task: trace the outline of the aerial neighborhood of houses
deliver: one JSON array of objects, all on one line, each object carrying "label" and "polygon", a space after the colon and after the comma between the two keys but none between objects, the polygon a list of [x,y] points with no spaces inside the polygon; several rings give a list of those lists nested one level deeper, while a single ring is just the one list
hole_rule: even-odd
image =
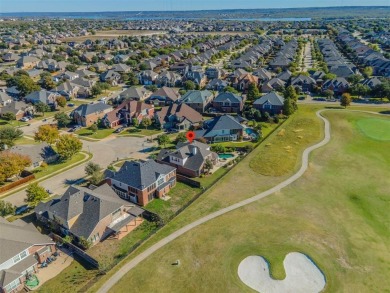
[{"label": "aerial neighborhood of houses", "polygon": [[[367,21],[353,21],[354,31],[348,21],[269,22],[176,20],[76,20],[68,21],[47,18],[37,21],[28,20],[0,22],[0,196],[4,197],[0,202],[0,292],[8,293],[40,286],[66,268],[73,258],[80,259],[95,268],[110,267],[123,259],[119,247],[131,237],[141,237],[139,231],[155,231],[169,221],[237,164],[269,134],[291,116],[301,104],[326,103],[347,106],[351,103],[379,103],[389,98],[390,58],[390,31],[367,30]],[[109,27],[122,33],[114,37],[101,37],[96,33]],[[187,131],[193,132],[195,140],[187,140]],[[99,250],[112,257],[104,259]],[[21,217],[29,217],[29,223],[22,221]]]}]

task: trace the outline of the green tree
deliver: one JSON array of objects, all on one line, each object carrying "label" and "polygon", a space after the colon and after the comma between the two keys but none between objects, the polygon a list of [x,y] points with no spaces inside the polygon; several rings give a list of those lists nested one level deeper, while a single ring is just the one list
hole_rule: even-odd
[{"label": "green tree", "polygon": [[71,158],[82,149],[82,142],[76,137],[70,134],[63,134],[65,135],[61,135],[56,145],[57,151],[60,156],[62,160],[67,160]]},{"label": "green tree", "polygon": [[352,75],[348,77],[347,78],[348,82],[349,82],[354,85],[358,84],[362,79],[363,77],[361,75],[355,74],[353,75]]},{"label": "green tree", "polygon": [[21,138],[23,135],[23,131],[14,127],[10,126],[4,126],[0,128],[0,148],[3,149],[4,149],[5,145],[8,147],[10,147],[14,146],[16,140]]},{"label": "green tree", "polygon": [[186,134],[184,132],[180,132],[177,136],[176,139],[176,143],[183,142],[183,143],[187,141]]},{"label": "green tree", "polygon": [[56,87],[56,83],[55,83],[50,75],[48,76],[44,76],[41,81],[40,83],[42,87],[43,88],[49,90],[51,90]]},{"label": "green tree", "polygon": [[103,91],[100,85],[98,84],[94,85],[91,89],[91,92],[92,96],[96,96],[95,97],[101,94],[102,94]]},{"label": "green tree", "polygon": [[58,122],[57,123],[58,128],[62,128],[67,126],[71,121],[70,117],[65,113],[63,112],[59,112],[61,113],[57,113],[54,115],[54,119]]},{"label": "green tree", "polygon": [[351,87],[351,93],[360,97],[368,95],[370,91],[370,88],[367,86],[360,83],[356,84]]},{"label": "green tree", "polygon": [[258,88],[256,84],[254,83],[250,83],[248,87],[247,99],[250,101],[253,101],[260,96],[260,93]]},{"label": "green tree", "polygon": [[89,128],[92,132],[96,133],[98,129],[98,126],[96,124],[92,124]]},{"label": "green tree", "polygon": [[0,216],[3,217],[13,214],[15,211],[15,206],[14,206],[9,202],[3,201],[5,200],[0,200]]},{"label": "green tree", "polygon": [[10,112],[7,112],[3,114],[2,117],[4,119],[8,121],[11,121],[16,120],[16,115],[14,113]]},{"label": "green tree", "polygon": [[45,142],[46,142],[51,145],[54,144],[59,137],[60,136],[59,133],[58,128],[54,126],[46,124],[39,126],[38,130],[35,134],[34,138],[36,141]]},{"label": "green tree", "polygon": [[25,200],[29,205],[33,207],[37,206],[40,202],[48,198],[49,196],[48,192],[42,187],[37,184],[39,183],[33,183],[29,185],[26,190],[27,196]]},{"label": "green tree", "polygon": [[345,109],[348,105],[349,106],[352,101],[351,95],[348,93],[343,93],[340,99],[340,105],[345,107]]},{"label": "green tree", "polygon": [[151,119],[147,117],[144,117],[141,122],[142,127],[145,127],[146,130],[152,123]]},{"label": "green tree", "polygon": [[285,98],[284,100],[283,109],[283,113],[284,115],[289,116],[293,114],[294,112],[294,108],[292,99],[288,98]]},{"label": "green tree", "polygon": [[383,100],[384,98],[388,98],[390,101],[390,80],[386,79],[383,79],[381,83],[375,86],[372,92],[375,96],[380,98]]},{"label": "green tree", "polygon": [[226,152],[226,148],[222,145],[221,144],[217,144],[215,145],[214,145],[211,147],[212,151],[216,152],[217,153],[224,153]]},{"label": "green tree", "polygon": [[206,172],[211,172],[209,171],[213,168],[213,164],[211,160],[207,159],[206,159],[204,168],[208,171]]},{"label": "green tree", "polygon": [[94,163],[90,161],[86,166],[85,168],[85,172],[88,176],[92,176],[95,172],[100,172],[102,169],[100,165],[96,163]]},{"label": "green tree", "polygon": [[65,97],[64,96],[60,96],[56,98],[56,101],[58,105],[62,108],[64,108],[66,105],[67,101]]},{"label": "green tree", "polygon": [[328,89],[324,91],[323,90],[323,95],[327,98],[333,97],[334,95],[334,91],[333,91],[329,89]]},{"label": "green tree", "polygon": [[234,88],[230,86],[228,86],[223,90],[226,92],[230,92],[236,94],[240,93]]},{"label": "green tree", "polygon": [[331,80],[337,77],[337,75],[331,73],[327,73],[326,75],[325,73],[324,80]]},{"label": "green tree", "polygon": [[45,112],[49,112],[51,110],[50,106],[40,101],[39,102],[35,104],[35,110],[38,112],[42,113],[43,117],[45,113]]},{"label": "green tree", "polygon": [[138,127],[139,125],[139,120],[136,118],[132,118],[132,124],[134,127]]},{"label": "green tree", "polygon": [[363,75],[367,78],[372,76],[373,74],[373,68],[369,66],[367,68],[366,66],[363,70]]},{"label": "green tree", "polygon": [[16,77],[16,86],[19,91],[21,96],[25,96],[35,91],[37,91],[41,88],[27,75],[21,75],[18,77]]},{"label": "green tree", "polygon": [[165,145],[170,143],[170,139],[168,135],[166,134],[160,134],[162,135],[158,135],[157,138],[158,145],[161,146],[166,147],[164,146],[167,146]]},{"label": "green tree", "polygon": [[188,80],[184,82],[184,88],[187,90],[194,90],[195,88],[195,83],[193,82],[194,81]]}]

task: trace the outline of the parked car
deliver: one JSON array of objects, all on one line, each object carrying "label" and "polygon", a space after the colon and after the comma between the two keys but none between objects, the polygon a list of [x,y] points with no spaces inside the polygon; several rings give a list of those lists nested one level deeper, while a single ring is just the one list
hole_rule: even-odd
[{"label": "parked car", "polygon": [[70,103],[69,102],[68,107],[74,107],[76,105],[72,103]]},{"label": "parked car", "polygon": [[25,122],[29,121],[30,120],[26,117],[22,117],[20,120],[20,121]]},{"label": "parked car", "polygon": [[15,214],[16,215],[20,215],[32,209],[31,208],[31,207],[27,205],[22,205],[24,206],[21,206],[17,208],[16,207]]},{"label": "parked car", "polygon": [[120,127],[118,128],[113,132],[115,133],[119,133],[123,131],[124,129],[124,127]]}]

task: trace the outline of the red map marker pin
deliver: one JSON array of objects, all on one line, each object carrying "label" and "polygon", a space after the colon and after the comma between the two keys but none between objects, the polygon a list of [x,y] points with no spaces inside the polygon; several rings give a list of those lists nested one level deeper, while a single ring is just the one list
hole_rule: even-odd
[{"label": "red map marker pin", "polygon": [[189,142],[192,143],[192,142],[195,138],[196,137],[194,132],[193,131],[189,131],[186,133],[186,137]]}]

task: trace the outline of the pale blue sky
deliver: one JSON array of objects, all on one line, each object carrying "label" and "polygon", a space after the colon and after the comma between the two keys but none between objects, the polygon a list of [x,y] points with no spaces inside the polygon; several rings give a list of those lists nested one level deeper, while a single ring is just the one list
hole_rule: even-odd
[{"label": "pale blue sky", "polygon": [[390,6],[390,0],[319,0],[315,1],[311,0],[276,0],[274,1],[266,0],[170,0],[0,0],[0,12],[73,12],[96,11],[140,11],[163,10],[196,10],[219,9],[236,9],[259,8],[279,8],[302,7],[316,7],[339,6]]}]

